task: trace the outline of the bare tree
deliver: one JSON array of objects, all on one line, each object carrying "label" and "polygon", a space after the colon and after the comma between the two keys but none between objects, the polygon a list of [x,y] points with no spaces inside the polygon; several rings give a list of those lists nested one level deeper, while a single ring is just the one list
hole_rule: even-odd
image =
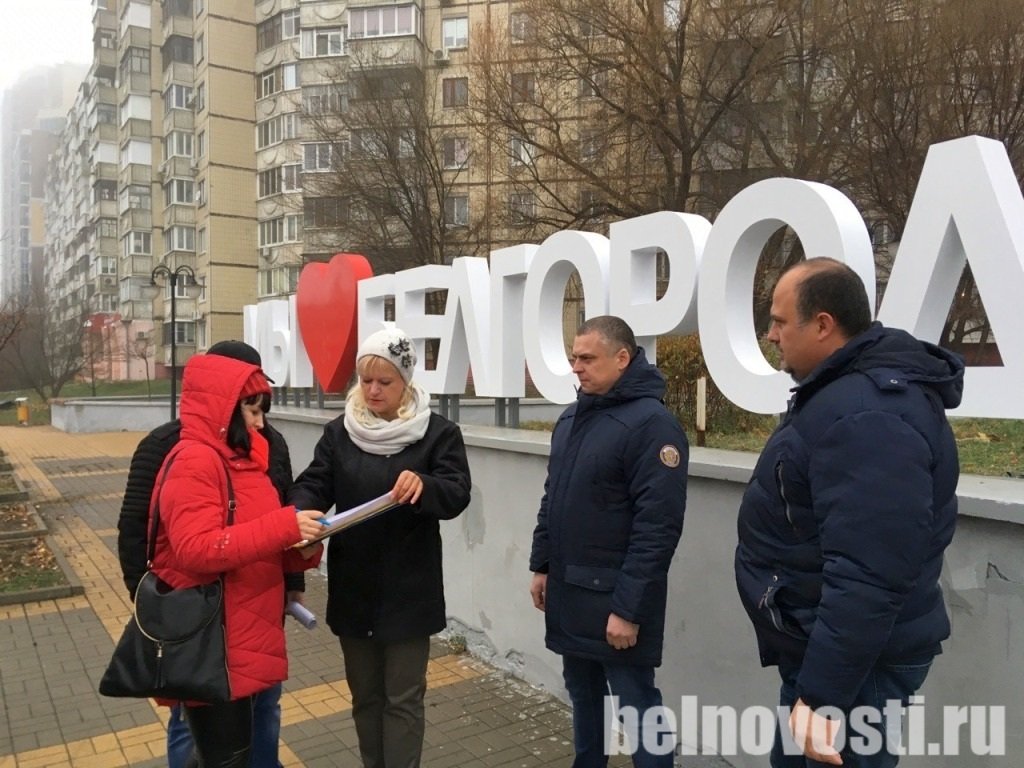
[{"label": "bare tree", "polygon": [[147,399],[152,399],[152,395],[150,369],[150,361],[153,357],[155,351],[155,347],[153,343],[152,330],[138,335],[131,342],[129,349],[129,366],[131,358],[139,359],[143,364],[146,379],[147,391]]},{"label": "bare tree", "polygon": [[46,290],[42,285],[34,285],[31,291],[20,330],[9,342],[5,352],[11,367],[23,383],[31,388],[44,400],[58,396],[62,388],[80,373],[84,363],[83,346],[86,342],[85,314],[76,319],[61,321],[54,319]]},{"label": "bare tree", "polygon": [[714,168],[716,140],[727,131],[732,107],[764,68],[776,65],[780,13],[765,4],[718,3],[707,0],[635,0],[523,0],[510,15],[473,34],[483,43],[473,48],[475,83],[473,94],[486,144],[495,148],[495,166],[517,194],[536,194],[533,217],[525,206],[509,205],[510,220],[531,219],[538,230],[584,226],[606,217],[625,218],[657,210],[695,210],[702,201],[718,206],[697,183],[702,173]]},{"label": "bare tree", "polygon": [[16,335],[23,326],[25,318],[25,308],[21,306],[13,300],[7,299],[0,308],[0,353]]},{"label": "bare tree", "polygon": [[489,244],[482,234],[483,216],[470,210],[467,171],[469,148],[446,130],[438,109],[438,82],[429,68],[396,65],[394,59],[385,59],[377,49],[354,46],[345,69],[331,69],[313,99],[308,97],[303,108],[304,125],[317,139],[316,145],[306,144],[306,153],[320,152],[322,157],[307,156],[306,169],[316,165],[325,172],[304,174],[304,232],[308,252],[328,254],[345,249],[364,253],[378,271],[393,271],[419,265],[449,263],[454,256],[484,254]]}]

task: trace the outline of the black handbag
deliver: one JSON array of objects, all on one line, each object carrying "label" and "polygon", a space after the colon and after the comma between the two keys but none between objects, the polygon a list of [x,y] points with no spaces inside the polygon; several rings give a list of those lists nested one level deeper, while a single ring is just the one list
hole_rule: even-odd
[{"label": "black handbag", "polygon": [[[99,693],[110,697],[160,698],[211,703],[230,702],[231,696],[226,658],[223,573],[212,583],[179,589],[172,589],[149,569],[140,580],[136,593],[132,617],[127,624],[99,685]],[[159,523],[159,490],[150,526],[147,562],[152,566]],[[233,525],[235,501],[230,477],[225,465],[228,499],[226,523]],[[174,459],[176,454],[169,459],[161,477],[160,488]]]}]

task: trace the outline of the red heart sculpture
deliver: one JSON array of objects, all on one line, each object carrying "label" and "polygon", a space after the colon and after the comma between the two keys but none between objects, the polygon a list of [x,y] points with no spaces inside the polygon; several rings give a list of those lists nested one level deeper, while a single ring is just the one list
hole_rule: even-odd
[{"label": "red heart sculpture", "polygon": [[373,275],[372,267],[363,255],[351,253],[340,253],[333,256],[329,263],[312,262],[306,265],[301,272],[296,291],[297,317],[305,348],[318,382],[325,392],[336,393],[343,392],[353,373],[358,344],[357,295],[357,281]]}]

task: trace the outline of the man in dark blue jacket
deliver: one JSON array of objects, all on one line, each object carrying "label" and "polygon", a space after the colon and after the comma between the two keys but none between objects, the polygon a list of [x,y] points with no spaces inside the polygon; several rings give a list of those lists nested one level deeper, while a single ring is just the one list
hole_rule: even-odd
[{"label": "man in dark blue jacket", "polygon": [[[662,706],[661,694],[654,683],[654,668],[661,664],[669,567],[681,534],[685,506],[688,457],[687,439],[679,424],[661,402],[665,390],[664,379],[637,346],[632,329],[618,317],[606,316],[589,319],[579,328],[572,347],[573,371],[580,383],[578,400],[563,413],[553,431],[548,473],[533,540],[530,568],[534,573],[530,591],[536,607],[545,612],[546,647],[563,656],[563,678],[573,705],[575,752],[574,768],[603,768],[607,763],[605,699],[609,689],[619,705],[635,708],[638,723],[650,708]],[[672,748],[648,750],[642,732],[627,731],[635,766],[672,766]]]},{"label": "man in dark blue jacket", "polygon": [[[777,665],[782,679],[781,704],[792,709],[788,730],[781,723],[771,761],[773,768],[796,768],[823,763],[876,768],[894,766],[900,722],[886,722],[886,701],[897,700],[904,706],[922,683],[950,628],[939,582],[943,553],[953,536],[957,511],[958,453],[944,410],[960,404],[964,365],[954,354],[873,322],[863,282],[848,266],[829,258],[804,261],[783,274],[774,290],[768,339],[780,349],[783,367],[797,381],[787,414],[764,447],[739,510],[735,572],[740,596],[755,628],[762,666]],[[826,706],[846,721],[845,747],[837,752],[835,739],[838,723],[817,711]]]}]

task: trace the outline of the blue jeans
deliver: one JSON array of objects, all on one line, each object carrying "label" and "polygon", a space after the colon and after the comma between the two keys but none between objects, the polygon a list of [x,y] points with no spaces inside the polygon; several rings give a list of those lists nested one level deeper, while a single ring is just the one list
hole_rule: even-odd
[{"label": "blue jeans", "polygon": [[644,714],[649,708],[662,705],[661,693],[654,684],[654,668],[649,666],[637,666],[597,661],[570,656],[563,656],[563,678],[573,706],[573,718],[575,753],[573,768],[606,768],[608,761],[606,728],[608,724],[604,698],[610,694],[617,697],[619,707],[635,707],[637,728],[635,734],[627,727],[627,737],[631,746],[637,745],[632,757],[634,767],[639,768],[671,768],[673,764],[673,750],[668,750],[666,755],[653,755],[645,749],[641,724]]},{"label": "blue jeans", "polygon": [[[281,715],[280,700],[283,685],[279,683],[256,695],[254,700],[252,750],[251,749],[249,768],[282,768],[278,758],[278,745]],[[193,750],[193,739],[184,718],[181,705],[175,705],[171,710],[167,733],[167,755],[169,768],[189,768],[196,764],[192,762]]]},{"label": "blue jeans", "polygon": [[[877,721],[857,718],[851,734],[851,728],[844,728],[844,744],[841,752],[844,768],[892,768],[898,764],[899,756],[895,753],[902,722],[887,719],[886,702],[897,699],[903,707],[907,706],[909,699],[922,685],[929,671],[933,656],[905,664],[880,664],[872,669],[854,700],[851,710],[861,707],[869,707],[872,713],[878,713]],[[781,728],[788,728],[788,723],[779,722],[771,757],[771,768],[817,768],[826,764],[797,755],[784,755]],[[789,709],[797,699],[795,684],[800,669],[785,670],[780,667],[782,682],[780,693],[780,705]],[[851,738],[863,743],[866,737],[882,748],[872,754],[859,754],[851,748]],[[892,735],[887,740],[887,731]]]}]

